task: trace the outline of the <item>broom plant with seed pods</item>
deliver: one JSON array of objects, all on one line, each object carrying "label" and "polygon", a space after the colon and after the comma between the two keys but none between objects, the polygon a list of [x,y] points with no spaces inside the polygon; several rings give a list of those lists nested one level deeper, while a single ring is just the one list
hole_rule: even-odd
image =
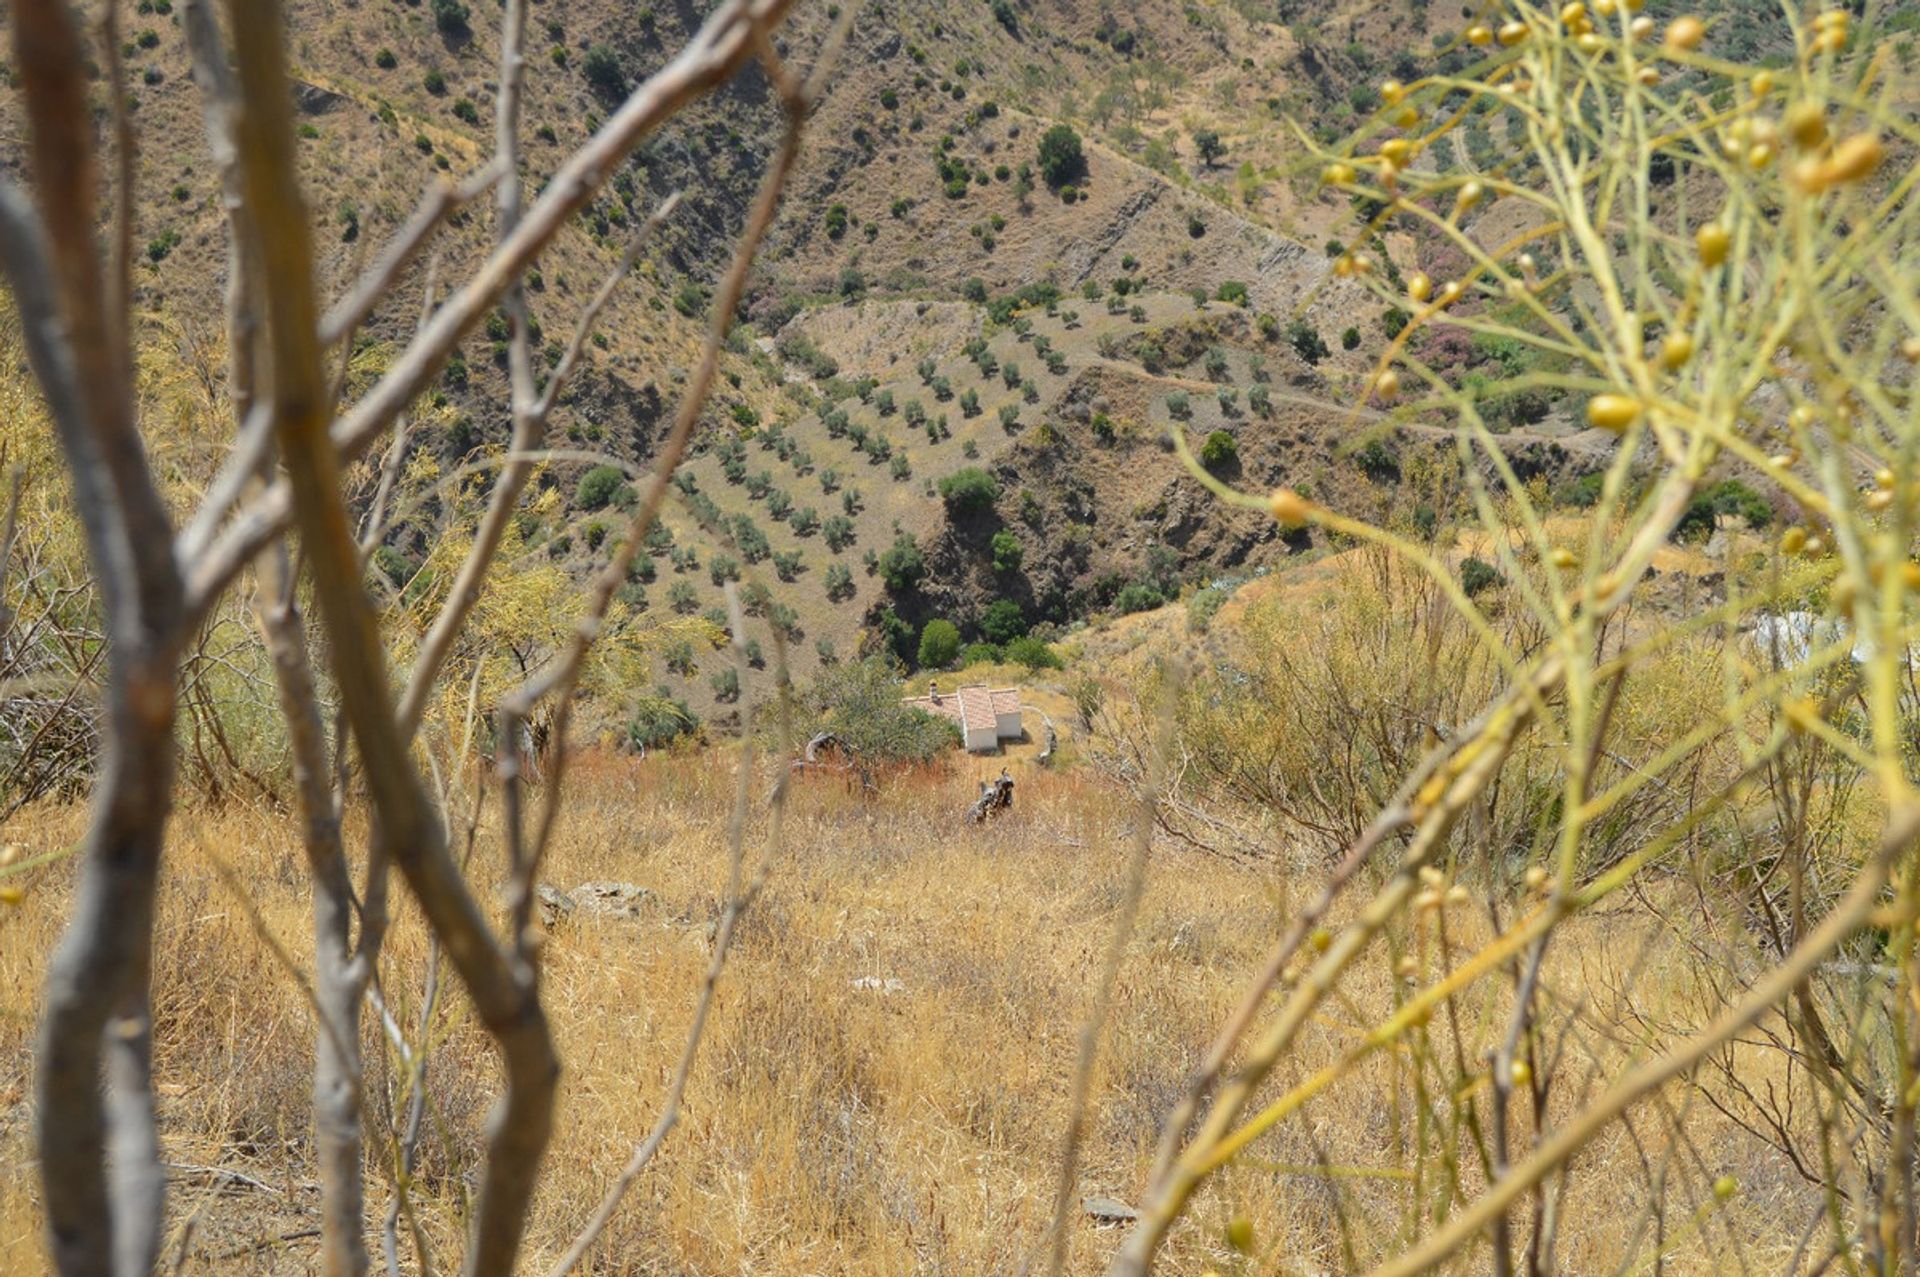
[{"label": "broom plant with seed pods", "polygon": [[[1590,1147],[1623,1149],[1619,1266],[1638,1267],[1689,1231],[1735,1247],[1752,1227],[1739,1180],[1702,1164],[1688,1122],[1703,1112],[1723,1115],[1800,1180],[1809,1212],[1786,1222],[1801,1248],[1788,1266],[1909,1271],[1920,1249],[1913,1114],[1920,1099],[1920,792],[1916,517],[1920,517],[1920,252],[1915,85],[1878,31],[1897,5],[1784,15],[1796,49],[1787,65],[1751,68],[1715,56],[1715,18],[1685,14],[1658,25],[1635,0],[1595,0],[1550,10],[1523,3],[1485,10],[1454,42],[1475,60],[1461,72],[1381,86],[1381,110],[1337,152],[1316,155],[1324,189],[1363,210],[1329,286],[1364,290],[1411,317],[1358,379],[1368,406],[1402,423],[1450,424],[1481,583],[1470,597],[1447,546],[1415,541],[1293,490],[1244,494],[1220,482],[1175,438],[1192,476],[1222,499],[1386,553],[1429,579],[1499,676],[1478,711],[1432,727],[1431,746],[1336,857],[1319,895],[1301,905],[1203,1056],[1164,1126],[1136,1222],[1109,1271],[1142,1274],[1220,1198],[1232,1250],[1273,1259],[1281,1221],[1246,1220],[1235,1205],[1236,1178],[1271,1172],[1276,1141],[1312,1141],[1314,1106],[1390,1075],[1395,1167],[1353,1169],[1321,1155],[1348,1269],[1541,1271],[1553,1264],[1558,1208]],[[1490,403],[1521,391],[1548,399],[1606,460],[1595,503],[1576,519],[1548,508],[1503,446]],[[1731,481],[1755,492],[1790,525],[1779,535],[1727,530],[1724,595],[1653,618],[1644,604],[1656,560]],[[1555,935],[1631,900],[1672,947],[1628,961],[1604,1025],[1592,991],[1556,963]],[[1669,727],[1628,740],[1637,680],[1681,650],[1700,656],[1698,701],[1666,704]],[[1519,145],[1499,167],[1467,172],[1431,162],[1486,103],[1517,118]],[[1497,847],[1492,833],[1521,760],[1553,780],[1532,824]],[[1442,356],[1462,336],[1517,352],[1504,380],[1475,386]],[[1684,774],[1687,791],[1662,820],[1621,831],[1619,814]],[[1689,990],[1683,1014],[1639,983],[1656,960]],[[1384,271],[1388,233],[1423,257]],[[1315,1029],[1330,1013],[1353,1027],[1330,1049]],[[1683,917],[1661,907],[1691,878]]]}]

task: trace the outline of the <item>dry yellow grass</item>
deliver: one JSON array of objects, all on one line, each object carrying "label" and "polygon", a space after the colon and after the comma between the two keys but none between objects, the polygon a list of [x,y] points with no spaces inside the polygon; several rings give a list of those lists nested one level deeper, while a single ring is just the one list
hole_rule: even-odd
[{"label": "dry yellow grass", "polygon": [[[835,779],[801,783],[770,889],[747,917],[679,1127],[597,1251],[598,1273],[1013,1273],[1041,1252],[1076,1042],[1121,891],[1129,803],[1088,772],[1030,775],[1011,819],[980,830],[955,823],[972,779],[960,768],[895,778],[868,810]],[[199,1172],[175,1171],[172,1227],[194,1215],[188,1272],[308,1271],[312,1242],[236,1251],[312,1226],[308,1091],[312,1030],[301,992],[217,869],[229,865],[270,934],[304,967],[308,936],[306,887],[288,822],[274,813],[234,807],[182,811],[165,884],[156,996],[158,1069],[168,1161],[245,1172],[266,1187],[220,1186]],[[690,1014],[724,880],[730,753],[688,758],[584,760],[547,879],[566,887],[601,878],[639,883],[653,892],[638,921],[577,915],[555,924],[546,951],[546,998],[565,1060],[561,1121],[534,1221],[529,1272],[556,1255],[655,1116]],[[1149,1165],[1160,1119],[1314,865],[1247,868],[1168,848],[1156,854],[1096,1085],[1081,1191],[1131,1200]],[[1163,1271],[1337,1272],[1378,1257],[1408,1211],[1409,1056],[1379,1055],[1220,1177],[1175,1235]],[[1689,1130],[1703,1162],[1676,1161],[1666,1249],[1670,1266],[1695,1272],[1781,1266],[1788,1224],[1812,1207],[1808,1189],[1694,1101]],[[27,1135],[28,1050],[43,962],[64,911],[67,868],[40,871],[24,904],[0,915],[0,1271],[32,1274],[43,1266]],[[1597,1050],[1615,1066],[1637,1043],[1611,996],[1637,961],[1636,1008],[1655,1020],[1687,1018],[1692,991],[1644,912],[1578,919],[1556,945],[1549,981],[1590,1001],[1574,1056]],[[464,1172],[473,1168],[495,1073],[484,1038],[456,1008],[437,1031],[430,1075],[432,1113],[416,1188],[427,1233],[452,1255]],[[1616,1134],[1573,1168],[1560,1260],[1581,1272],[1617,1266],[1648,1194],[1638,1153]],[[1384,959],[1315,1028],[1285,1086],[1332,1057],[1386,1009],[1391,981]],[[419,919],[403,906],[388,948],[385,992],[395,1018],[413,1025],[425,950]],[[40,809],[7,832],[37,851],[67,845],[81,832],[80,809]],[[1714,1175],[1734,1173],[1745,1191],[1701,1230],[1684,1220]],[[1119,1237],[1078,1219],[1073,1271],[1095,1272]],[[1473,993],[1459,1007],[1469,1065],[1499,1016]],[[396,1073],[367,1016],[371,1104],[383,1111]],[[1236,1211],[1254,1220],[1258,1260],[1235,1260],[1221,1226]],[[1464,908],[1447,916],[1454,956],[1488,934]],[[1663,1158],[1668,1135],[1654,1119],[1639,1130],[1646,1157]],[[1388,1176],[1326,1180],[1312,1169],[1324,1160]],[[1431,1050],[1451,1062],[1452,1032],[1436,1018]],[[494,848],[483,825],[475,865],[484,880]],[[385,1118],[369,1117],[369,1147],[384,1146]],[[388,1180],[377,1167],[368,1175],[377,1211]],[[1571,1093],[1588,1070],[1568,1067]]]}]

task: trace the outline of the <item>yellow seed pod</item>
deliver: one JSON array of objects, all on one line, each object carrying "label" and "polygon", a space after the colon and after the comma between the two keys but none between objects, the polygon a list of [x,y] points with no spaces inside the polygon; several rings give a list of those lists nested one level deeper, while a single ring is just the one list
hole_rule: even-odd
[{"label": "yellow seed pod", "polygon": [[1443,897],[1441,892],[1432,888],[1427,888],[1417,893],[1413,899],[1413,907],[1422,912],[1431,912],[1437,910],[1441,905]]},{"label": "yellow seed pod", "polygon": [[1754,74],[1749,81],[1749,89],[1753,97],[1762,100],[1771,94],[1775,86],[1775,78],[1771,72],[1763,70]]},{"label": "yellow seed pod", "polygon": [[1610,17],[1618,11],[1618,0],[1594,0],[1594,11],[1602,16]]},{"label": "yellow seed pod", "polygon": [[1625,7],[1628,11],[1638,13],[1644,6],[1646,0],[1623,0]]},{"label": "yellow seed pod", "polygon": [[1605,41],[1592,31],[1586,31],[1578,34],[1575,39],[1576,46],[1581,52],[1589,54],[1597,54],[1605,48]]},{"label": "yellow seed pod", "polygon": [[1470,902],[1470,892],[1462,885],[1456,884],[1447,890],[1445,894],[1445,903],[1452,906],[1461,906]]},{"label": "yellow seed pod", "polygon": [[1384,159],[1395,166],[1403,167],[1412,154],[1412,144],[1408,139],[1396,138],[1382,143],[1378,151]]},{"label": "yellow seed pod", "polygon": [[1764,170],[1772,161],[1775,157],[1776,152],[1773,143],[1769,142],[1757,143],[1749,149],[1746,159],[1748,166],[1756,172]]},{"label": "yellow seed pod", "polygon": [[1897,480],[1895,472],[1891,468],[1883,467],[1876,471],[1873,477],[1876,486],[1882,489],[1889,490],[1895,487]]},{"label": "yellow seed pod", "polygon": [[1883,513],[1893,505],[1894,495],[1891,491],[1877,489],[1866,495],[1863,503],[1868,511],[1874,513]]},{"label": "yellow seed pod", "polygon": [[1676,332],[1667,336],[1663,341],[1660,353],[1660,361],[1663,367],[1669,371],[1676,371],[1684,366],[1691,360],[1695,348],[1693,339],[1688,333]]},{"label": "yellow seed pod", "polygon": [[1308,941],[1314,951],[1324,953],[1331,947],[1333,937],[1331,932],[1324,928],[1315,928],[1308,937]]},{"label": "yellow seed pod", "polygon": [[1635,73],[1634,79],[1641,87],[1650,88],[1657,86],[1660,82],[1660,72],[1652,66],[1642,66]]},{"label": "yellow seed pod", "polygon": [[1407,1017],[1409,1025],[1416,1028],[1426,1026],[1432,1019],[1432,1007],[1430,1003],[1422,1003],[1409,1007]]},{"label": "yellow seed pod", "polygon": [[1390,79],[1380,86],[1379,93],[1384,102],[1389,105],[1396,105],[1402,101],[1406,93],[1405,87],[1398,81]]},{"label": "yellow seed pod", "polygon": [[1823,539],[1817,536],[1809,536],[1804,549],[1804,556],[1810,559],[1818,558],[1825,554],[1827,548]]},{"label": "yellow seed pod", "polygon": [[1342,278],[1350,277],[1354,272],[1354,264],[1351,256],[1344,254],[1334,260],[1332,270],[1335,275]]},{"label": "yellow seed pod", "polygon": [[1355,179],[1355,170],[1349,165],[1343,162],[1337,162],[1326,166],[1322,173],[1322,180],[1325,185],[1344,185],[1351,184]]},{"label": "yellow seed pod", "polygon": [[1902,562],[1901,569],[1901,577],[1903,588],[1910,593],[1920,593],[1920,562],[1909,561]]},{"label": "yellow seed pod", "polygon": [[1460,187],[1456,195],[1454,214],[1460,214],[1479,204],[1484,197],[1485,191],[1483,186],[1477,179],[1471,179]]},{"label": "yellow seed pod", "polygon": [[1464,291],[1463,286],[1460,282],[1451,280],[1442,285],[1438,299],[1438,305],[1450,305],[1460,297]]},{"label": "yellow seed pod", "polygon": [[1423,865],[1418,871],[1418,878],[1424,885],[1437,888],[1442,886],[1445,881],[1445,873],[1436,866],[1430,865]]},{"label": "yellow seed pod", "polygon": [[1225,1232],[1226,1239],[1231,1247],[1242,1254],[1250,1254],[1254,1246],[1254,1226],[1249,1216],[1243,1213],[1234,1215],[1228,1222]]},{"label": "yellow seed pod", "polygon": [[1407,293],[1415,302],[1425,302],[1431,294],[1431,280],[1424,272],[1416,272],[1407,280]]},{"label": "yellow seed pod", "polygon": [[1524,878],[1525,885],[1531,890],[1537,892],[1544,891],[1549,885],[1551,879],[1547,870],[1543,866],[1535,865],[1530,867],[1525,871]]},{"label": "yellow seed pod", "polygon": [[1528,29],[1524,23],[1517,21],[1512,21],[1505,24],[1499,29],[1498,38],[1503,46],[1512,47],[1524,42],[1528,35]]},{"label": "yellow seed pod", "polygon": [[1383,186],[1390,190],[1396,187],[1400,170],[1396,164],[1389,160],[1383,158],[1379,165],[1380,181]]},{"label": "yellow seed pod", "polygon": [[1724,1175],[1715,1180],[1713,1187],[1714,1197],[1723,1203],[1733,1198],[1738,1193],[1738,1185],[1736,1179],[1730,1175]]},{"label": "yellow seed pod", "polygon": [[1586,6],[1578,0],[1572,0],[1560,10],[1560,22],[1570,28],[1577,28],[1588,22]]},{"label": "yellow seed pod", "polygon": [[1510,1073],[1512,1085],[1516,1087],[1524,1088],[1530,1085],[1532,1078],[1531,1068],[1527,1061],[1521,1059],[1517,1059],[1511,1062]]},{"label": "yellow seed pod", "polygon": [[1569,570],[1575,567],[1577,563],[1576,557],[1571,550],[1565,547],[1554,547],[1549,554],[1549,562],[1556,568],[1562,570]]},{"label": "yellow seed pod", "polygon": [[1801,697],[1787,702],[1782,708],[1790,732],[1797,735],[1806,733],[1813,725],[1821,720],[1820,707],[1818,700],[1812,697]]},{"label": "yellow seed pod", "polygon": [[1797,462],[1797,456],[1791,452],[1782,452],[1769,457],[1768,464],[1774,469],[1783,471],[1791,468]]},{"label": "yellow seed pod", "polygon": [[1696,246],[1702,264],[1710,268],[1718,266],[1725,261],[1731,246],[1731,236],[1727,229],[1717,223],[1706,223],[1695,232]]},{"label": "yellow seed pod", "polygon": [[1393,119],[1396,126],[1403,128],[1412,128],[1419,124],[1421,117],[1419,110],[1411,104],[1406,104],[1394,115]]},{"label": "yellow seed pod", "polygon": [[1799,403],[1789,413],[1789,424],[1797,430],[1803,431],[1815,424],[1818,419],[1818,414],[1812,405],[1807,403]]},{"label": "yellow seed pod", "polygon": [[1355,274],[1360,275],[1369,275],[1376,269],[1370,256],[1362,252],[1357,252],[1352,255],[1352,267]]},{"label": "yellow seed pod", "polygon": [[1643,410],[1643,405],[1636,399],[1627,395],[1608,393],[1594,396],[1588,403],[1586,413],[1589,424],[1594,427],[1616,433],[1623,433],[1638,419]]},{"label": "yellow seed pod", "polygon": [[0,904],[11,906],[17,906],[24,900],[25,896],[24,890],[16,884],[0,884]]},{"label": "yellow seed pod", "polygon": [[1877,170],[1884,157],[1884,147],[1877,137],[1861,133],[1837,144],[1818,170],[1819,190],[1834,185],[1863,180]]},{"label": "yellow seed pod", "polygon": [[1304,525],[1312,515],[1314,505],[1291,489],[1282,488],[1274,491],[1268,499],[1268,508],[1275,520],[1284,527],[1293,528]]},{"label": "yellow seed pod", "polygon": [[0,845],[0,868],[13,864],[25,854],[25,847],[17,842]]},{"label": "yellow seed pod", "polygon": [[1827,139],[1826,110],[1818,103],[1811,100],[1803,100],[1790,108],[1786,115],[1787,130],[1797,147],[1806,150],[1817,148]]},{"label": "yellow seed pod", "polygon": [[1476,46],[1485,46],[1493,42],[1494,37],[1492,31],[1484,25],[1476,25],[1468,28],[1465,34],[1465,38],[1469,44]]},{"label": "yellow seed pod", "polygon": [[1808,543],[1809,535],[1803,527],[1795,526],[1787,529],[1780,539],[1779,548],[1782,553],[1788,556],[1797,556],[1804,551]]},{"label": "yellow seed pod", "polygon": [[1920,363],[1920,335],[1908,338],[1902,342],[1899,348],[1902,357],[1911,362]]},{"label": "yellow seed pod", "polygon": [[1690,51],[1697,48],[1704,38],[1706,28],[1700,18],[1690,15],[1679,17],[1669,24],[1665,33],[1665,45],[1671,50]]},{"label": "yellow seed pod", "polygon": [[1395,967],[1397,974],[1403,978],[1410,979],[1417,975],[1419,968],[1418,960],[1410,954],[1400,958]]},{"label": "yellow seed pod", "polygon": [[1400,379],[1398,373],[1390,368],[1381,372],[1375,380],[1373,389],[1376,396],[1384,401],[1389,401],[1397,397],[1400,389]]},{"label": "yellow seed pod", "polygon": [[1644,40],[1650,37],[1656,28],[1656,24],[1651,17],[1641,16],[1633,20],[1629,26],[1629,35],[1636,40]]}]

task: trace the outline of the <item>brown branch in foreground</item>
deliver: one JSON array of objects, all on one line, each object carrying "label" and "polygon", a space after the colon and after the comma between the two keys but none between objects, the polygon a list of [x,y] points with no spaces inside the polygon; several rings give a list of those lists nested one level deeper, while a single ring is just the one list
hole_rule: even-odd
[{"label": "brown branch in foreground", "polygon": [[148,466],[136,420],[127,356],[126,314],[109,309],[115,294],[96,235],[97,185],[84,44],[67,5],[18,1],[12,6],[13,54],[28,123],[38,216],[8,186],[0,186],[0,253],[20,315],[30,363],[43,389],[74,485],[77,510],[103,601],[110,652],[105,709],[109,727],[71,920],[51,961],[36,1058],[38,1152],[52,1259],[64,1274],[147,1273],[158,1256],[164,1193],[151,1081],[150,979],[155,897],[174,771],[175,682],[183,635],[182,585],[171,554],[172,527]]},{"label": "brown branch in foreground", "polygon": [[331,649],[344,712],[359,750],[375,820],[374,851],[398,864],[434,933],[441,938],[480,1019],[502,1055],[506,1089],[489,1126],[487,1162],[480,1189],[465,1270],[476,1277],[503,1277],[513,1269],[551,1122],[559,1067],[533,975],[497,946],[447,846],[446,836],[394,721],[377,621],[362,585],[359,551],[341,494],[339,458],[326,429],[327,394],[317,337],[309,223],[293,165],[293,132],[279,6],[250,3],[234,5],[232,21],[244,110],[239,135],[268,322],[272,401],[296,514]]}]

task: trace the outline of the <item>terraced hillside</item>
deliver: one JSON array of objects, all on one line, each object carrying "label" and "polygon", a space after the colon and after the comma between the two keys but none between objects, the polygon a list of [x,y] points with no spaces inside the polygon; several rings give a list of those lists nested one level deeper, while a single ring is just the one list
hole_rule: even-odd
[{"label": "terraced hillside", "polygon": [[[917,628],[945,617],[973,641],[1149,602],[1208,574],[1302,549],[1209,500],[1167,452],[1166,427],[1178,423],[1224,477],[1254,485],[1280,482],[1413,511],[1435,500],[1422,425],[1380,418],[1356,393],[1396,316],[1335,268],[1356,212],[1321,186],[1292,117],[1331,138],[1376,108],[1375,78],[1459,63],[1458,49],[1430,58],[1426,11],[1366,2],[1312,20],[1271,5],[1094,7],[1058,0],[996,5],[940,0],[863,7],[809,132],[793,186],[755,274],[677,506],[626,593],[640,629],[721,616],[721,582],[739,574],[753,609],[785,622],[800,670],[888,642],[911,657]],[[619,480],[582,483],[598,465],[644,471],[697,354],[712,285],[767,155],[777,113],[765,75],[751,68],[608,175],[587,216],[553,242],[528,284],[543,365],[556,363],[576,317],[651,211],[676,192],[685,202],[644,244],[592,337],[586,365],[552,414],[544,502],[520,521],[528,555],[582,575],[609,554],[621,525]],[[301,156],[331,292],[342,291],[411,213],[428,183],[473,178],[491,153],[499,52],[491,15],[450,0],[416,5],[339,0],[292,13]],[[142,0],[122,29],[138,137],[136,278],[159,417],[185,423],[174,448],[189,485],[229,437],[220,415],[222,210],[173,0]],[[529,191],[689,35],[700,12],[550,0],[534,14],[524,92],[525,174]],[[456,527],[448,476],[486,474],[508,435],[504,315],[475,330],[413,419],[408,458],[427,487],[387,533],[379,564],[403,600]],[[375,378],[432,300],[430,254],[413,264],[342,361],[346,400]],[[727,714],[731,692],[697,625],[650,638],[658,683],[703,714]],[[457,277],[494,235],[485,199],[458,211],[434,242],[442,277]],[[817,56],[840,7],[801,5],[779,35],[779,48],[803,65]],[[1567,455],[1528,438],[1571,433],[1530,410],[1509,439],[1527,467],[1560,473]],[[1384,241],[1387,270],[1438,269],[1436,247],[1400,230]],[[992,500],[955,507],[939,485],[969,467],[991,479]],[[1078,156],[1054,168],[1040,145],[1067,120]],[[1465,151],[1433,153],[1431,163],[1475,165],[1485,128],[1469,129]],[[0,155],[20,154],[19,112],[0,108]],[[364,504],[378,486],[377,464],[349,476]]]}]

